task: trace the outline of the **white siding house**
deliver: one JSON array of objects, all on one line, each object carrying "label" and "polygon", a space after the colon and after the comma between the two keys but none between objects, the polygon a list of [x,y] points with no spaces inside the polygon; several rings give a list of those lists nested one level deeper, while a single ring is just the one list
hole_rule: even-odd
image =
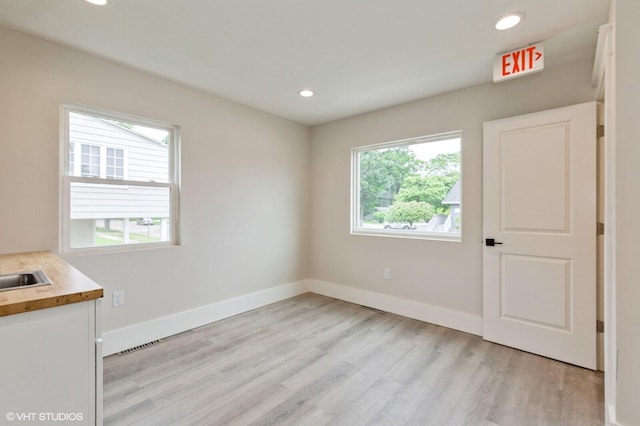
[{"label": "white siding house", "polygon": [[[134,242],[129,240],[129,219],[142,218],[161,218],[161,228],[159,237],[161,241],[167,240],[168,222],[170,215],[170,190],[165,187],[137,186],[130,181],[147,182],[161,182],[165,183],[169,181],[169,154],[168,145],[163,141],[157,141],[136,131],[134,127],[130,129],[112,121],[89,115],[69,112],[69,143],[68,174],[74,176],[100,178],[105,179],[105,183],[72,182],[70,192],[71,247],[94,246],[97,227],[115,219],[122,220],[123,243]],[[120,180],[128,181],[126,185],[114,183]]]},{"label": "white siding house", "polygon": [[458,180],[449,191],[442,203],[444,205],[448,205],[450,209],[450,213],[447,218],[444,224],[444,230],[447,232],[460,232],[461,214],[461,195],[460,180]]}]

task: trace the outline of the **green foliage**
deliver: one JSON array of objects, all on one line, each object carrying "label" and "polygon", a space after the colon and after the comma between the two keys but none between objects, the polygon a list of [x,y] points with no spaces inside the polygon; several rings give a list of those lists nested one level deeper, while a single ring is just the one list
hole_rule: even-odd
[{"label": "green foliage", "polygon": [[440,154],[426,162],[423,170],[430,176],[450,176],[455,175],[459,176],[460,168],[460,151],[455,153]]},{"label": "green foliage", "polygon": [[389,222],[408,222],[411,226],[414,223],[422,221],[429,221],[435,212],[434,207],[425,202],[414,201],[404,202],[396,201],[389,209],[384,219]]},{"label": "green foliage", "polygon": [[450,154],[440,154],[425,163],[423,169],[426,172],[425,176],[414,175],[406,177],[396,197],[396,201],[405,202],[414,201],[425,202],[434,207],[436,212],[448,214],[449,208],[441,203],[451,189],[460,177],[460,153],[452,153]]},{"label": "green foliage", "polygon": [[381,204],[381,196],[388,197],[391,206],[385,220],[392,222],[417,222],[421,220],[429,220],[436,212],[449,214],[449,207],[441,203],[453,186],[460,178],[460,153],[440,154],[426,162],[418,159],[412,150],[405,146],[362,152],[360,156],[360,218],[374,213],[374,218],[380,222],[380,215],[375,212]]},{"label": "green foliage", "polygon": [[383,223],[385,219],[385,213],[383,212],[378,211],[373,213],[373,218],[379,223]]},{"label": "green foliage", "polygon": [[442,213],[448,213],[448,207],[441,203],[458,179],[458,176],[430,176],[426,177],[416,176],[408,176],[405,180],[395,199],[400,202],[408,202],[412,201],[425,202],[434,207],[437,212]]},{"label": "green foliage", "polygon": [[380,194],[387,192],[393,201],[405,178],[417,172],[423,164],[408,147],[396,147],[387,149],[361,152],[360,157],[360,214],[361,218],[376,211],[379,204],[379,198]]},{"label": "green foliage", "polygon": [[133,129],[133,124],[127,122],[119,121],[120,120],[105,119],[105,121],[107,121],[111,123],[129,130]]}]

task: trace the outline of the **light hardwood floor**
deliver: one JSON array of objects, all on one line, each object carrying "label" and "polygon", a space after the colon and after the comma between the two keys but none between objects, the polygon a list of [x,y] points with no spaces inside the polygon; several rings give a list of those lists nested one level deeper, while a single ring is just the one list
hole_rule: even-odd
[{"label": "light hardwood floor", "polygon": [[124,355],[114,355],[104,359],[104,403],[105,425],[503,425],[603,425],[604,421],[602,374],[483,341],[480,337],[309,293],[168,338],[155,345]]}]

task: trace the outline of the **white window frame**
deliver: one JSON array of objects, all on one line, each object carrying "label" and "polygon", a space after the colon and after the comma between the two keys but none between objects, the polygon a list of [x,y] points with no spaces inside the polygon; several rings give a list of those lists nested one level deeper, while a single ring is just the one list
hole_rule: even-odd
[{"label": "white window frame", "polygon": [[459,130],[449,132],[394,141],[363,146],[352,148],[351,153],[351,192],[350,215],[350,234],[355,235],[375,236],[400,238],[447,241],[458,242],[462,242],[462,218],[461,216],[460,232],[432,232],[397,229],[374,229],[360,226],[360,154],[364,152],[390,148],[400,147],[417,144],[435,142],[459,138],[460,140],[460,194],[461,192],[460,208],[462,211],[462,205],[463,147],[463,132]]},{"label": "white window frame", "polygon": [[[59,248],[61,253],[66,255],[137,250],[178,245],[180,244],[179,231],[180,146],[180,130],[177,126],[149,119],[122,113],[74,104],[61,104],[60,109],[60,225],[59,229],[60,241]],[[170,196],[170,231],[171,239],[168,241],[75,248],[70,246],[71,221],[70,216],[70,189],[72,183],[88,183],[104,185],[112,185],[116,187],[139,186],[168,188]],[[106,151],[107,145],[91,144],[100,146],[101,177],[84,177],[79,173],[81,165],[80,159],[82,142],[76,141],[70,141],[69,113],[76,113],[166,130],[169,134],[169,171],[168,182],[149,182],[134,180],[128,180],[127,152],[124,148],[124,179],[106,179]],[[75,172],[68,169],[69,163],[69,144],[74,143],[74,162]]]}]

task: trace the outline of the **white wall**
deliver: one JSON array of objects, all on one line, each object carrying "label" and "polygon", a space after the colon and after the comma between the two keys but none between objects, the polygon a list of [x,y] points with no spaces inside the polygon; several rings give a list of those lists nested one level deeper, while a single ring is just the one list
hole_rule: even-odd
[{"label": "white wall", "polygon": [[640,193],[638,186],[640,179],[640,110],[638,106],[640,98],[640,60],[637,46],[640,39],[640,27],[637,22],[640,15],[640,3],[635,0],[616,0],[615,20],[616,43],[615,47],[616,73],[615,77],[616,93],[615,109],[616,169],[616,254],[617,318],[618,370],[616,375],[617,379],[616,393],[617,397],[616,420],[621,425],[640,425],[640,334],[638,330],[640,323],[640,262],[638,261],[640,240]]},{"label": "white wall", "polygon": [[[104,330],[108,331],[238,296],[301,280],[308,276],[309,159],[310,154],[309,131],[307,127],[69,48],[5,28],[0,27],[0,126],[0,253],[58,249],[59,105],[65,101],[137,115],[179,125],[182,139],[181,245],[177,247],[88,256],[70,257],[69,261],[105,288]],[[113,290],[125,290],[126,306],[111,309],[110,297]]]},{"label": "white wall", "polygon": [[[590,86],[592,62],[588,61],[560,68],[549,68],[539,74],[495,85],[487,84],[319,126],[312,128],[312,174],[311,275],[314,279],[379,293],[476,316],[479,322],[482,311],[482,125],[485,121],[595,100],[596,95]],[[349,235],[350,179],[350,150],[354,147],[450,131],[463,130],[462,213],[462,243]],[[392,268],[392,280],[383,280],[384,267]]]}]

